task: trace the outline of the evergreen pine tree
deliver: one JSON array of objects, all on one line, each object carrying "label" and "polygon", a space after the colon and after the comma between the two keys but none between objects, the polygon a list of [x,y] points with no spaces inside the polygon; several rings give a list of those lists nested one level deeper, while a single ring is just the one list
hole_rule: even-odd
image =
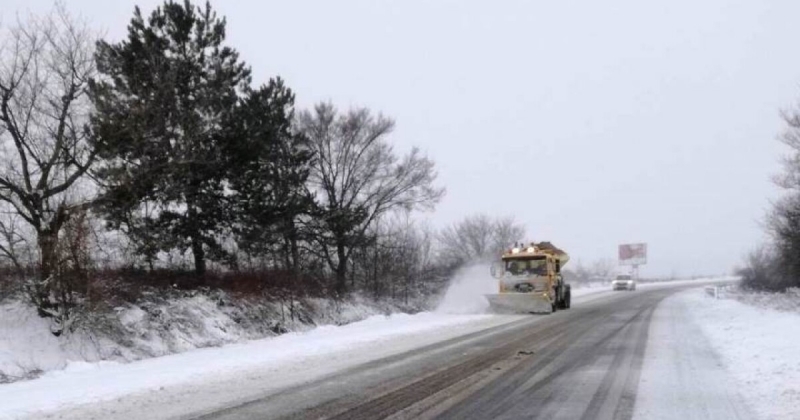
[{"label": "evergreen pine tree", "polygon": [[300,230],[298,226],[299,217],[310,213],[313,200],[305,187],[312,155],[306,138],[292,130],[294,95],[279,77],[254,91],[249,92],[239,107],[236,150],[230,155],[237,164],[231,165],[231,187],[234,192],[232,199],[236,223],[237,242],[242,249],[251,254],[264,257],[277,252],[279,266],[293,272],[298,270]]},{"label": "evergreen pine tree", "polygon": [[240,60],[236,51],[224,45],[226,21],[218,17],[207,2],[204,8],[193,6],[188,0],[182,3],[166,2],[145,20],[137,6],[128,28],[128,38],[116,44],[99,42],[97,54],[98,71],[104,76],[90,86],[96,110],[92,123],[95,139],[103,160],[97,174],[104,186],[101,207],[112,227],[124,230],[137,246],[137,251],[152,263],[159,251],[191,250],[195,271],[199,276],[205,273],[207,259],[225,261],[231,258],[223,249],[219,239],[228,218],[226,212],[227,196],[225,179],[230,162],[225,152],[234,140],[236,112],[240,95],[249,85],[250,71]]}]

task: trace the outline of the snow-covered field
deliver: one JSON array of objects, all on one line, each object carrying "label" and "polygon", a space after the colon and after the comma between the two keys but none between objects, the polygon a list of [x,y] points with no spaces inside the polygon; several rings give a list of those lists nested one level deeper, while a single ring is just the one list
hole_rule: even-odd
[{"label": "snow-covered field", "polygon": [[765,294],[757,294],[752,298],[743,298],[754,304],[746,304],[734,299],[713,299],[706,297],[702,290],[691,290],[678,297],[684,299],[695,320],[738,384],[742,394],[761,419],[800,419],[800,312],[784,311],[772,308],[777,307],[796,308],[800,305],[798,296],[775,296],[771,299],[763,299]]}]

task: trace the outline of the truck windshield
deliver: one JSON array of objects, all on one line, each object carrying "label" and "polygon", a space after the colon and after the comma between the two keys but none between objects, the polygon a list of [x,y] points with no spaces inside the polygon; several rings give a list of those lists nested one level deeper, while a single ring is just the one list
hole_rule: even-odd
[{"label": "truck windshield", "polygon": [[505,268],[506,272],[515,275],[547,275],[547,263],[545,258],[537,258],[535,259],[511,259],[505,261]]}]

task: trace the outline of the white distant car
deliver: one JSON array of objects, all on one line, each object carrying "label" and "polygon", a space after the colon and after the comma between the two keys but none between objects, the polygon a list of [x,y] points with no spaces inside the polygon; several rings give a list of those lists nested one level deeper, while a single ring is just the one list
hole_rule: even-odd
[{"label": "white distant car", "polygon": [[628,275],[618,275],[615,280],[612,281],[612,290],[616,291],[621,290],[634,291],[636,288],[636,283],[632,276]]}]

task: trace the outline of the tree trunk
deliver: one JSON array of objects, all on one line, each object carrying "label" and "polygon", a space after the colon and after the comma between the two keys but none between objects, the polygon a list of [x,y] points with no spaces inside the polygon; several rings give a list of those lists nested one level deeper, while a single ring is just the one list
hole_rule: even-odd
[{"label": "tree trunk", "polygon": [[347,292],[347,285],[346,281],[347,273],[347,265],[346,250],[344,244],[337,244],[337,257],[338,259],[336,269],[336,290],[341,297]]},{"label": "tree trunk", "polygon": [[[33,282],[33,286],[31,291],[33,301],[37,308],[37,312],[40,317],[47,318],[54,318],[57,311],[57,303],[52,299],[51,295],[56,279],[58,265],[56,245],[57,245],[57,230],[55,233],[50,229],[37,230],[37,242],[40,252],[40,266],[39,275],[37,280]],[[60,335],[60,331],[53,331],[55,335]]]},{"label": "tree trunk", "polygon": [[379,278],[378,280],[379,272],[379,265],[378,250],[377,246],[373,246],[373,256],[372,267],[373,265],[372,282],[373,286],[372,288],[373,292],[373,296],[377,298],[380,292],[379,289]]},{"label": "tree trunk", "polygon": [[292,270],[295,275],[299,275],[299,248],[297,239],[295,234],[290,239],[291,256],[292,260],[292,267],[291,265]]},{"label": "tree trunk", "polygon": [[50,277],[54,274],[57,265],[56,256],[57,233],[55,233],[49,230],[42,230],[37,232],[37,240],[41,255],[40,268],[40,274],[39,278],[40,282],[47,282]]},{"label": "tree trunk", "polygon": [[191,246],[194,259],[195,271],[196,275],[201,277],[205,275],[206,271],[206,266],[205,255],[203,247],[203,243],[201,238],[199,232],[195,232],[192,236],[191,241]]},{"label": "tree trunk", "polygon": [[292,219],[291,218],[285,221],[284,232],[284,248],[286,269],[290,271],[295,278],[295,281],[299,276],[299,250],[297,229]]},{"label": "tree trunk", "polygon": [[198,228],[197,215],[197,210],[194,204],[194,199],[196,188],[190,188],[190,192],[187,196],[187,224],[188,222],[190,232],[191,248],[194,260],[195,274],[199,277],[204,276],[206,271],[206,264],[202,238],[201,233]]},{"label": "tree trunk", "polygon": [[[70,291],[66,287],[59,273],[58,234],[70,215],[64,206],[59,206],[50,221],[36,227],[37,243],[40,253],[39,276],[32,284],[31,297],[36,305],[39,316],[53,319],[56,323],[51,326],[51,332],[58,337],[62,332],[69,317],[70,301]],[[45,212],[40,210],[40,214]]]}]

